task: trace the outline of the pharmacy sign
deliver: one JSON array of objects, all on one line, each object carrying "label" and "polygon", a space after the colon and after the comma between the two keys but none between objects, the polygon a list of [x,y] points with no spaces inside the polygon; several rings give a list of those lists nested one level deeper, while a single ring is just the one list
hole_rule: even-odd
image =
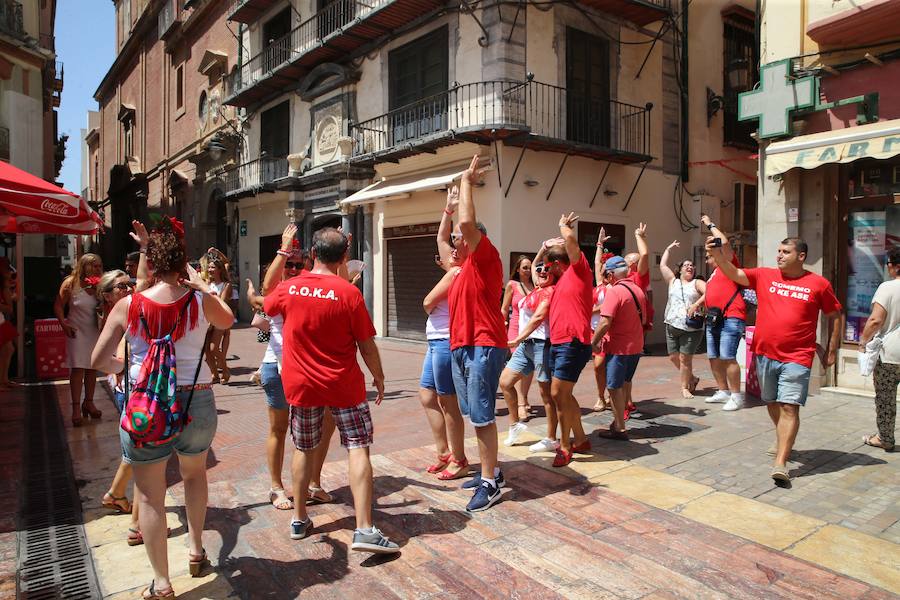
[{"label": "pharmacy sign", "polygon": [[760,81],[757,89],[739,94],[738,101],[738,120],[743,121],[759,119],[758,135],[760,139],[791,135],[791,112],[814,107],[818,98],[818,78],[813,76],[795,78],[792,73],[791,60],[787,59],[761,66]]}]

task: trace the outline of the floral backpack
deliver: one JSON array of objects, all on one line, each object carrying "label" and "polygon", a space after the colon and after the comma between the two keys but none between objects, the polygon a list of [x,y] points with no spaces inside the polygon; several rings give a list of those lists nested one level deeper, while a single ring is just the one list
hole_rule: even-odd
[{"label": "floral backpack", "polygon": [[[176,437],[190,421],[189,408],[193,395],[193,385],[186,403],[182,406],[177,394],[176,356],[173,336],[182,324],[194,296],[193,292],[186,294],[186,300],[178,312],[178,317],[169,332],[161,338],[150,338],[150,330],[140,304],[138,307],[140,322],[147,334],[148,348],[122,414],[120,425],[130,436],[136,447],[161,445]],[[199,375],[206,346],[205,341],[194,377],[194,385]]]}]

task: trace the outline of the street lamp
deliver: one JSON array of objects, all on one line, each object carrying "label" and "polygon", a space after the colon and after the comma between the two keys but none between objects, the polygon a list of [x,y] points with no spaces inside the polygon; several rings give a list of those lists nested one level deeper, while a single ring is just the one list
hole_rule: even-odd
[{"label": "street lamp", "polygon": [[[750,62],[745,58],[739,58],[731,61],[725,66],[725,73],[727,78],[729,90],[733,93],[737,93],[745,91],[750,88]],[[709,125],[713,116],[725,107],[726,99],[722,96],[717,94],[707,86],[707,124]]]},{"label": "street lamp", "polygon": [[206,149],[212,161],[217,162],[221,159],[224,154],[228,149],[223,142],[217,133],[206,145]]}]

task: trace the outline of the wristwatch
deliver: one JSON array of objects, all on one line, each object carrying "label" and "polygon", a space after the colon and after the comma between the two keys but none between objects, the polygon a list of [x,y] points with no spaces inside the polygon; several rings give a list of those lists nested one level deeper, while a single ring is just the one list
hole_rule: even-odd
[{"label": "wristwatch", "polygon": [[716,227],[715,223],[711,222],[706,225],[707,229],[711,231],[712,228]]}]

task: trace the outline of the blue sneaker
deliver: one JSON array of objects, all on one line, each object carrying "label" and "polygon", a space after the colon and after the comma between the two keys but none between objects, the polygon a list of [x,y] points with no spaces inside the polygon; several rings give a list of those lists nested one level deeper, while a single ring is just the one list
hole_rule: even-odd
[{"label": "blue sneaker", "polygon": [[[462,489],[474,489],[479,487],[481,483],[482,479],[480,472],[472,478],[461,486]],[[505,486],[505,479],[501,470],[495,479],[498,488],[501,488]]]},{"label": "blue sneaker", "polygon": [[467,511],[472,512],[476,512],[483,511],[489,508],[500,499],[501,493],[498,487],[491,485],[489,482],[483,481],[477,489],[467,506]]},{"label": "blue sneaker", "polygon": [[291,529],[290,538],[296,540],[303,539],[307,534],[312,525],[311,519],[307,518],[307,520],[305,521],[292,520],[290,528]]}]

